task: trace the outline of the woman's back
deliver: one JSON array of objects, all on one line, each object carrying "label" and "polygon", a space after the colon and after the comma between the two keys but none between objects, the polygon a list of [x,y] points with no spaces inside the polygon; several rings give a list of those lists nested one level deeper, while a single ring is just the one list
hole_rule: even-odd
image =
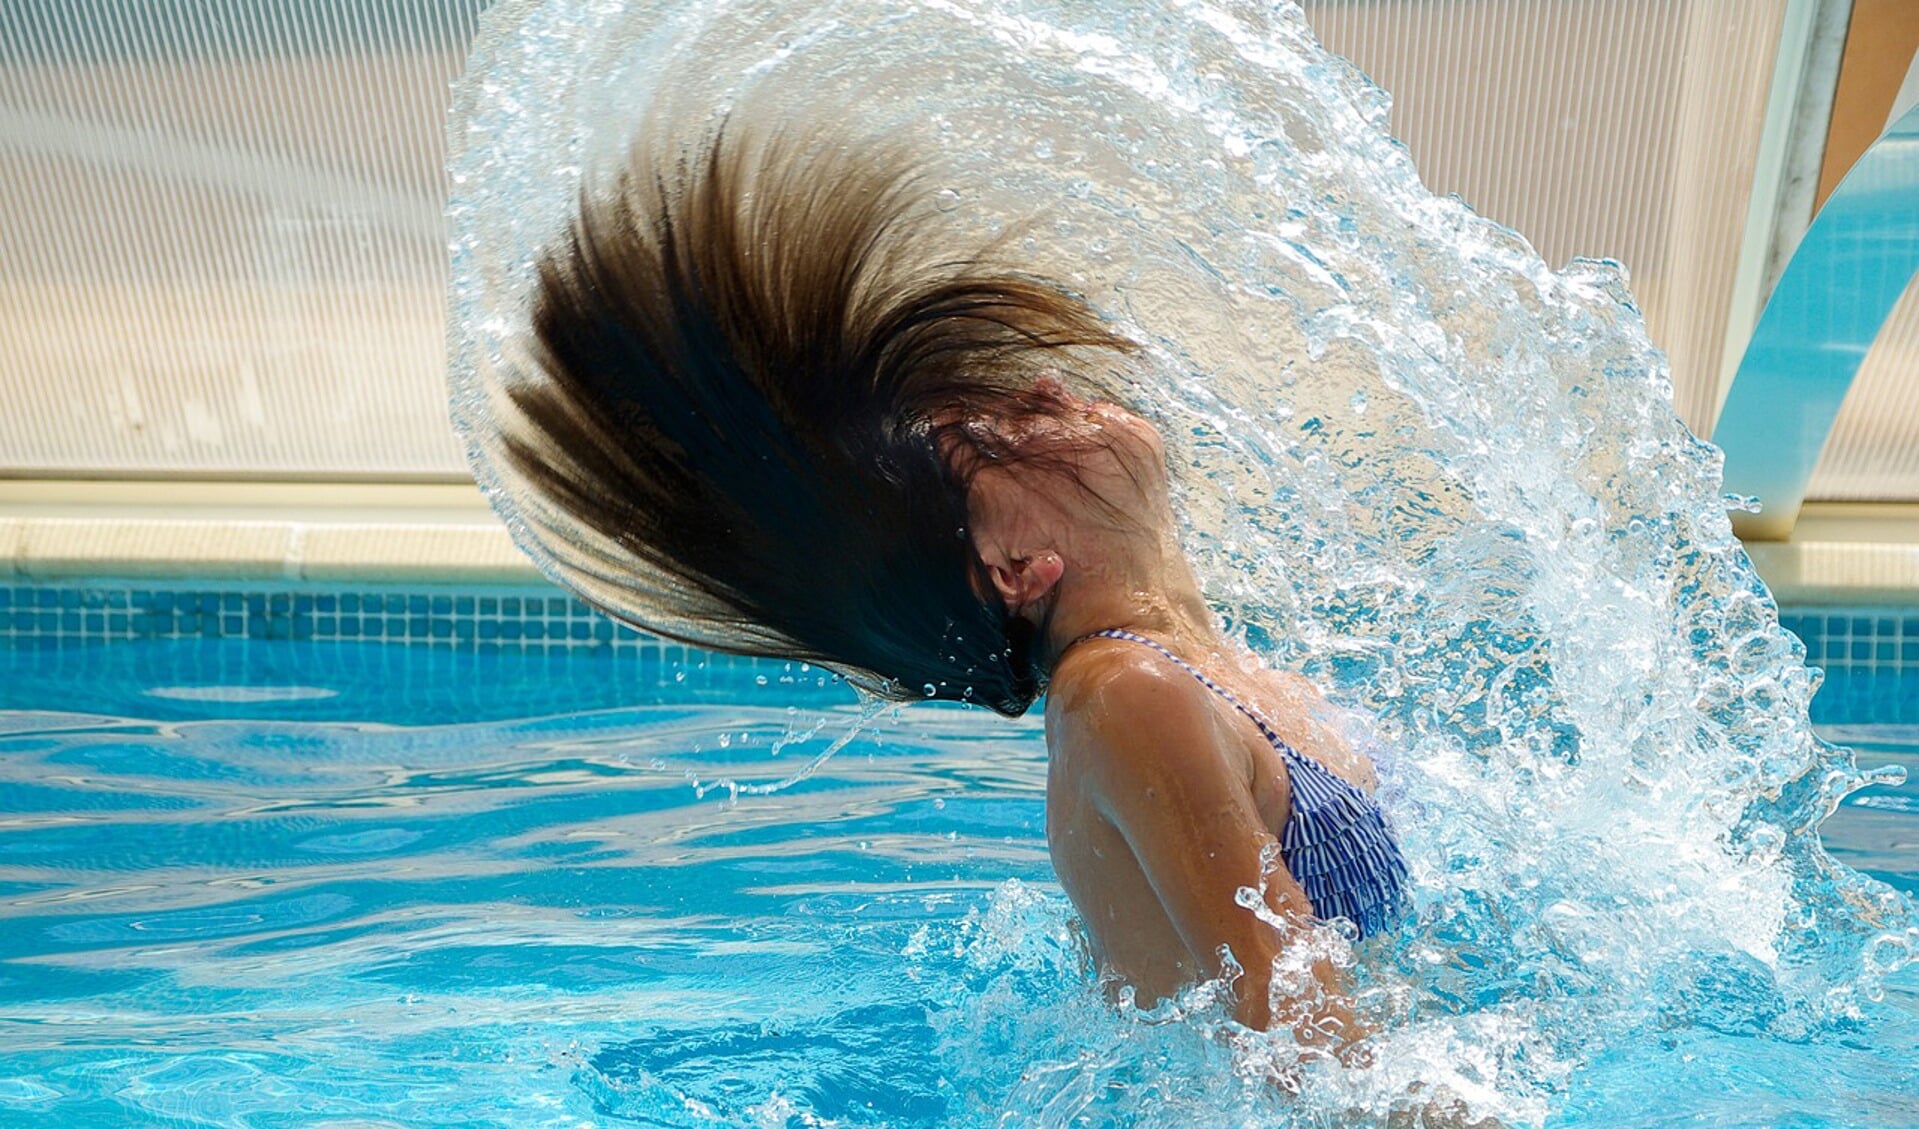
[{"label": "woman's back", "polygon": [[[1225,944],[1248,977],[1239,987],[1242,1020],[1260,1019],[1271,959],[1286,940],[1274,926],[1304,925],[1313,918],[1346,917],[1368,935],[1397,915],[1404,897],[1404,865],[1369,794],[1372,769],[1321,716],[1322,699],[1302,678],[1259,669],[1225,669],[1230,687],[1145,636],[1111,629],[1078,643],[1055,671],[1047,717],[1051,761],[1047,831],[1057,873],[1083,916],[1098,960],[1150,1002],[1220,969],[1218,948]],[[1266,920],[1250,911],[1247,889],[1265,892]]]}]

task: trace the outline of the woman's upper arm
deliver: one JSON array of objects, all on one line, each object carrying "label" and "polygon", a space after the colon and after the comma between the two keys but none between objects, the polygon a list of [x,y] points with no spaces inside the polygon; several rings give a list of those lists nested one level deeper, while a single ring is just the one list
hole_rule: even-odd
[{"label": "woman's upper arm", "polygon": [[[1120,672],[1107,682],[1081,732],[1099,747],[1090,751],[1085,779],[1097,808],[1123,835],[1172,923],[1197,963],[1211,975],[1220,972],[1220,948],[1228,948],[1246,976],[1239,986],[1239,1018],[1250,1026],[1268,1026],[1267,987],[1280,940],[1277,932],[1237,901],[1240,888],[1266,886],[1268,904],[1281,915],[1309,918],[1310,906],[1292,878],[1267,849],[1275,840],[1257,811],[1250,783],[1250,770],[1233,734],[1224,731],[1210,699],[1192,692],[1198,686],[1168,678],[1153,670],[1136,668]],[[1262,874],[1265,865],[1277,866],[1277,872]]]}]

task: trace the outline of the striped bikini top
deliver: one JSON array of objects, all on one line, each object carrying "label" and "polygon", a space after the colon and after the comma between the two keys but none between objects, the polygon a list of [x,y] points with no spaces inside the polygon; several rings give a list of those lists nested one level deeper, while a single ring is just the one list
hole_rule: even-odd
[{"label": "striped bikini top", "polygon": [[1288,771],[1291,795],[1290,812],[1280,836],[1281,855],[1322,921],[1344,918],[1353,923],[1361,940],[1388,928],[1406,910],[1408,870],[1376,799],[1318,762],[1296,751],[1261,717],[1219,684],[1153,639],[1120,629],[1106,629],[1083,636],[1119,639],[1147,646],[1174,662],[1252,721],[1262,736],[1281,754]]}]

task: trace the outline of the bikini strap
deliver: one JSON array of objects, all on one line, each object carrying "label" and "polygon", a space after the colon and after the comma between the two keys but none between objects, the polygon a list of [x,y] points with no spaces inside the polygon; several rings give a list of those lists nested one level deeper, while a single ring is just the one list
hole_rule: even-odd
[{"label": "bikini strap", "polygon": [[1189,673],[1200,683],[1226,701],[1253,722],[1261,734],[1269,743],[1292,759],[1307,760],[1277,733],[1263,717],[1240,701],[1237,697],[1200,670],[1157,641],[1145,636],[1119,628],[1109,628],[1090,632],[1073,640],[1069,647],[1090,638],[1107,638],[1123,640],[1142,645],[1156,651]]}]

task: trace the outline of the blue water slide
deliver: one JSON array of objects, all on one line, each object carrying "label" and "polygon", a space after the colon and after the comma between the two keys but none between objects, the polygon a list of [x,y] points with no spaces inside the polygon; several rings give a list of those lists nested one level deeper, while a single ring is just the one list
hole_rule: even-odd
[{"label": "blue water slide", "polygon": [[1919,267],[1919,105],[1904,112],[1864,154],[1818,212],[1768,300],[1733,381],[1712,438],[1725,452],[1725,485],[1728,492],[1758,497],[1762,512],[1733,514],[1734,528],[1745,540],[1783,540],[1790,536],[1817,463],[1847,391],[1887,317]]}]

